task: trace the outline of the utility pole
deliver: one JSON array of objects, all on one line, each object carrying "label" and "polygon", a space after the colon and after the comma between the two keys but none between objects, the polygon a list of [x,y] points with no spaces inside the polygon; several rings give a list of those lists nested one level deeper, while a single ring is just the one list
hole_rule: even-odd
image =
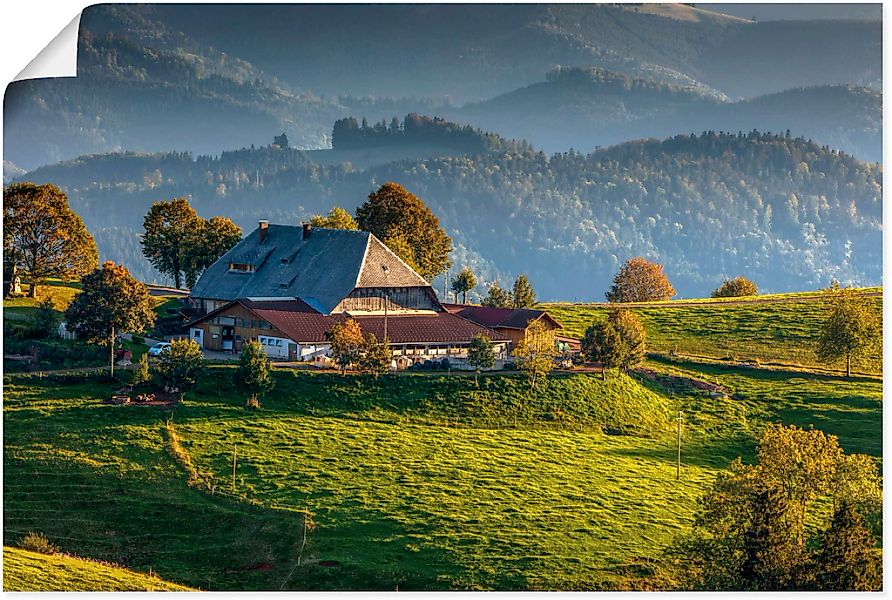
[{"label": "utility pole", "polygon": [[682,425],[683,413],[680,409],[678,412],[677,425],[677,464],[676,481],[680,480],[681,458],[681,431]]},{"label": "utility pole", "polygon": [[234,495],[236,492],[236,467],[237,455],[236,444],[233,445],[232,466],[232,491]]},{"label": "utility pole", "polygon": [[444,275],[444,279],[443,288],[444,292],[443,296],[444,302],[448,302],[448,295],[447,288],[449,276],[449,271],[448,266],[447,268]]}]

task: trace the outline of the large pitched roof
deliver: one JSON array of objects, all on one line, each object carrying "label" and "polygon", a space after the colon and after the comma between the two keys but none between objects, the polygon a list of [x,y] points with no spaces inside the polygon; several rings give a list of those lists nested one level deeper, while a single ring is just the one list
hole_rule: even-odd
[{"label": "large pitched roof", "polygon": [[[227,300],[249,297],[265,297],[300,298],[319,312],[330,313],[355,287],[400,287],[429,286],[428,282],[410,268],[369,232],[360,231],[314,228],[305,240],[302,226],[269,225],[265,238],[261,243],[258,229],[252,232],[205,271],[189,294],[194,297]],[[253,265],[254,272],[229,272],[229,262]]]},{"label": "large pitched roof", "polygon": [[532,309],[517,309],[458,304],[449,304],[443,303],[444,307],[447,311],[484,326],[491,328],[526,329],[530,322],[542,318],[550,322],[557,329],[563,328],[560,324],[545,311]]},{"label": "large pitched roof", "polygon": [[[299,300],[257,300],[239,299],[199,318],[194,323],[202,321],[226,310],[235,303],[240,304],[296,342],[301,343],[322,343],[328,341],[327,334],[335,323],[343,322],[352,317],[343,314],[335,315],[318,314]],[[445,311],[419,315],[409,315],[389,316],[387,322],[387,334],[391,344],[432,343],[468,343],[475,335],[482,334],[495,341],[508,341],[490,329]],[[373,333],[380,341],[384,336],[384,316],[354,316],[364,334]]]}]

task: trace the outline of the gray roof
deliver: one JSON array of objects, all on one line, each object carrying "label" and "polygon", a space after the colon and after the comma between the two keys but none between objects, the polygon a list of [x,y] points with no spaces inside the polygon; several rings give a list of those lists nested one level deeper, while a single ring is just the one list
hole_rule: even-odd
[{"label": "gray roof", "polygon": [[[329,314],[356,287],[428,287],[429,283],[411,269],[369,232],[320,228],[314,228],[304,241],[302,226],[271,225],[262,244],[257,228],[206,270],[190,292],[191,297],[226,300],[249,297],[264,297],[299,298],[323,314]],[[254,265],[254,272],[229,272],[229,262]],[[383,265],[387,266],[386,277],[382,279]]]}]

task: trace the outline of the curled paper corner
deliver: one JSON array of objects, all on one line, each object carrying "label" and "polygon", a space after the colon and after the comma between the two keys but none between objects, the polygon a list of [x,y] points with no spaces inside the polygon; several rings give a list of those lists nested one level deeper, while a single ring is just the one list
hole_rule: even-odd
[{"label": "curled paper corner", "polygon": [[72,21],[15,77],[14,81],[39,78],[76,77],[77,73],[77,45],[80,19],[82,13],[78,13]]}]

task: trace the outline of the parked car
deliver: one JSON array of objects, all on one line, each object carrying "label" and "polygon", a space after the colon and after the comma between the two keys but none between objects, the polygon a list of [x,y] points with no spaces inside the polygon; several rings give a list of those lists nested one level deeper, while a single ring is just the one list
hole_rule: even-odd
[{"label": "parked car", "polygon": [[148,349],[148,355],[151,357],[159,357],[164,352],[169,351],[170,345],[172,345],[168,342],[159,342],[154,345]]}]

